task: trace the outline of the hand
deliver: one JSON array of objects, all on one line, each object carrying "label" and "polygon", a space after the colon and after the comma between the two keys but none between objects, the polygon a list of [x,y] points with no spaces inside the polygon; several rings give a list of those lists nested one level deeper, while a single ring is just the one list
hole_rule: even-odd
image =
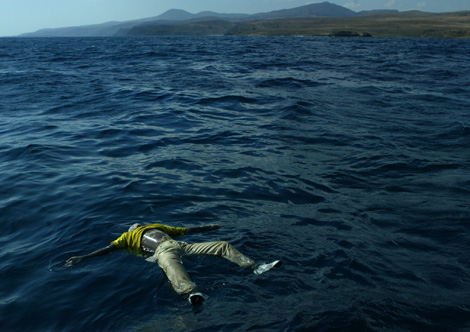
[{"label": "hand", "polygon": [[70,267],[70,266],[75,265],[79,263],[83,260],[83,257],[81,256],[75,256],[70,258],[66,261],[65,266]]},{"label": "hand", "polygon": [[215,224],[206,224],[208,225],[200,226],[190,227],[186,228],[186,233],[189,233],[204,232],[219,229],[220,227],[219,225]]}]

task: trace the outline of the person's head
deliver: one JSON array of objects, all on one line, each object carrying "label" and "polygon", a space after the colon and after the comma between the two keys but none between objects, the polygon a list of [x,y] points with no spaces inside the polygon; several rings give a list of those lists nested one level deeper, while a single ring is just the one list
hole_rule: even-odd
[{"label": "person's head", "polygon": [[134,223],[128,230],[128,232],[134,231],[136,229],[142,225],[138,223]]}]

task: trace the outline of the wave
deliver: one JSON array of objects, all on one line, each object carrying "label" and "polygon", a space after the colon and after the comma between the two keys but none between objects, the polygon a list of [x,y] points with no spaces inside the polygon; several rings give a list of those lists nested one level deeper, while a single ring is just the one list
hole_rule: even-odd
[{"label": "wave", "polygon": [[[355,330],[380,331],[384,329],[456,331],[468,328],[469,243],[468,220],[468,168],[469,144],[467,52],[467,41],[388,39],[348,40],[336,38],[164,37],[154,38],[1,39],[0,102],[0,218],[2,228],[0,316],[10,318],[2,328],[7,331],[43,330],[138,331],[165,329],[173,331],[320,330]],[[282,258],[284,267],[261,276],[211,257],[185,257],[184,263],[191,277],[209,297],[201,311],[194,312],[184,299],[175,294],[158,268],[126,252],[117,252],[69,269],[61,265],[68,256],[83,254],[107,245],[135,222],[188,226],[216,223],[222,226],[218,231],[185,236],[180,240],[194,242],[228,240],[245,254],[259,262]]]}]

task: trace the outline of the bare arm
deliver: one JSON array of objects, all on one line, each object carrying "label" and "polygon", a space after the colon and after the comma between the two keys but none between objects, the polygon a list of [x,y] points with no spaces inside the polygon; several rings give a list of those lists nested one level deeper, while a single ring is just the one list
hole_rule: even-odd
[{"label": "bare arm", "polygon": [[105,255],[117,249],[115,244],[112,244],[106,247],[95,251],[89,254],[81,256],[75,256],[68,259],[65,264],[67,266],[71,266],[80,263],[82,260],[94,257],[99,256]]},{"label": "bare arm", "polygon": [[216,230],[220,228],[220,226],[216,224],[207,224],[209,225],[191,227],[187,227],[186,230],[186,234],[201,232]]}]

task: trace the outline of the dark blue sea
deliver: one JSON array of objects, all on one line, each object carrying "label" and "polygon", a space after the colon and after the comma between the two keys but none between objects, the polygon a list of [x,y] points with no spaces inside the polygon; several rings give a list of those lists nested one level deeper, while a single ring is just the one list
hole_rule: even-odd
[{"label": "dark blue sea", "polygon": [[[221,331],[470,331],[470,40],[257,37],[163,37],[139,38],[0,39],[0,328],[1,332],[136,331]],[[159,267],[123,250],[64,268],[65,259],[105,247],[135,222],[187,226],[217,223],[222,227],[217,231],[183,236],[177,240],[196,242],[226,240],[258,263],[281,259],[285,265],[260,276],[224,260],[212,257],[188,257],[183,260],[189,274],[208,298],[201,307],[193,307],[174,292]]]}]

